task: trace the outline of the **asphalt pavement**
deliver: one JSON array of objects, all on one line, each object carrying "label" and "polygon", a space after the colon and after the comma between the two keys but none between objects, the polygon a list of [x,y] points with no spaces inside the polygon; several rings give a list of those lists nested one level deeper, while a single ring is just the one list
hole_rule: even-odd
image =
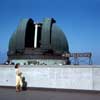
[{"label": "asphalt pavement", "polygon": [[82,91],[70,90],[62,91],[64,90],[59,91],[61,90],[52,90],[48,89],[44,90],[45,89],[41,90],[43,89],[28,89],[27,91],[17,92],[16,93],[15,88],[4,88],[0,87],[0,100],[100,100],[100,92]]}]

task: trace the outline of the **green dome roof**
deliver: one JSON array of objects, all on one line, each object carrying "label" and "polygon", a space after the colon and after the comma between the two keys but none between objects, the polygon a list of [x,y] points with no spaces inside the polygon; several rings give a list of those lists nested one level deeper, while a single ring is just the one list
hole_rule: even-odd
[{"label": "green dome roof", "polygon": [[[33,48],[33,53],[35,50],[36,49],[41,49],[42,51],[45,50],[51,50],[51,48],[54,52],[58,52],[62,53],[66,52],[69,53],[69,49],[68,42],[65,36],[65,35],[60,28],[56,25],[56,21],[52,18],[51,19],[45,18],[47,19],[44,19],[42,23],[33,23],[35,22],[31,19],[22,19],[19,24],[16,30],[12,35],[9,41],[9,45],[8,56],[9,57],[12,55],[16,55],[17,52],[19,52],[23,54],[24,53],[26,48]],[[38,28],[36,32],[36,27],[34,26],[38,25]],[[36,44],[36,48],[35,46]]]}]

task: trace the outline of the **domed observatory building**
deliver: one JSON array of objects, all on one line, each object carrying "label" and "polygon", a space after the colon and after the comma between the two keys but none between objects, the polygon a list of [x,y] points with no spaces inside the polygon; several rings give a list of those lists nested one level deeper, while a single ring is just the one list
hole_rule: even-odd
[{"label": "domed observatory building", "polygon": [[14,63],[28,64],[41,65],[45,64],[46,65],[63,64],[66,62],[66,64],[69,64],[69,60],[68,56],[67,58],[62,56],[63,53],[69,53],[69,49],[68,42],[64,34],[60,28],[56,25],[56,21],[52,18],[47,18],[43,20],[44,21],[40,23],[36,23],[31,18],[29,19],[22,19],[19,24],[16,30],[12,35],[9,41],[8,57],[8,61],[9,60]]}]

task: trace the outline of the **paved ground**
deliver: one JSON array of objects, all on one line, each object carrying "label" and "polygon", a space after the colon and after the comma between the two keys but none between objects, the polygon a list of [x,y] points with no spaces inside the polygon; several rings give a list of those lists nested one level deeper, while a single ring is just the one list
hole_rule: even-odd
[{"label": "paved ground", "polygon": [[0,100],[100,100],[100,92],[93,92],[79,91],[75,91],[73,90],[69,91],[69,90],[63,91],[55,90],[57,91],[47,90],[43,90],[35,89],[31,90],[23,91],[19,93],[15,92],[15,89],[9,88],[0,88]]}]

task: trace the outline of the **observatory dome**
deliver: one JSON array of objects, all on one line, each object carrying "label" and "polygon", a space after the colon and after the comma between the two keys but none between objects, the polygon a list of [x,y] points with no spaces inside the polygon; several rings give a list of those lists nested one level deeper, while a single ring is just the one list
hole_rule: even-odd
[{"label": "observatory dome", "polygon": [[67,39],[63,31],[56,25],[56,21],[52,18],[47,18],[42,21],[43,22],[36,23],[30,18],[28,19],[22,19],[19,24],[16,30],[12,35],[9,41],[8,55],[8,59],[39,59],[62,59],[61,55],[66,52],[67,53],[69,53],[69,47]]}]

